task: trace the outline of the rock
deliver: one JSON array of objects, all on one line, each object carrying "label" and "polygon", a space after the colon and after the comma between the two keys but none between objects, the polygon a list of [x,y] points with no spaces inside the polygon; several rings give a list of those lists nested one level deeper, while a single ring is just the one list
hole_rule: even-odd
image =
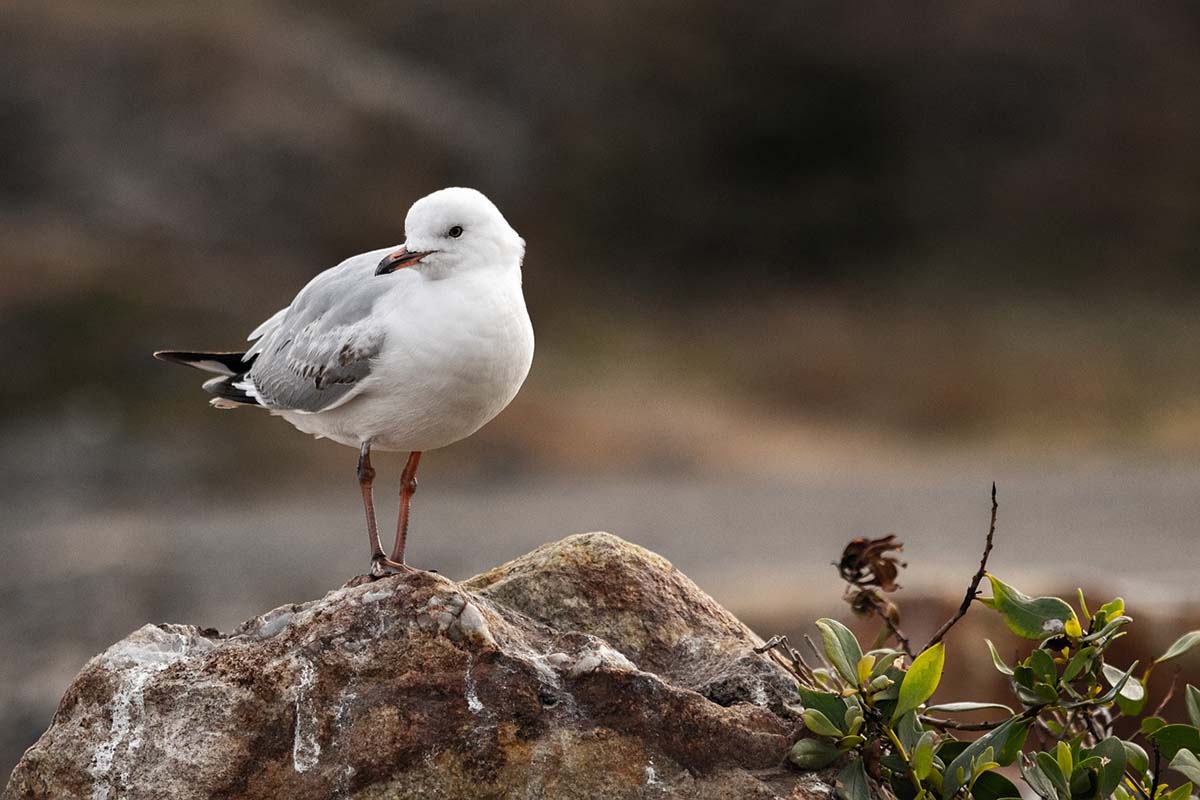
[{"label": "rock", "polygon": [[814,798],[831,796],[826,784],[785,768],[784,758],[801,725],[789,705],[796,691],[786,671],[751,650],[761,640],[664,559],[607,533],[572,535],[462,584],[425,571],[342,588],[315,602],[275,609],[226,634],[182,625],[146,625],[89,662],[64,695],[50,727],[16,766],[3,798],[397,798]]}]

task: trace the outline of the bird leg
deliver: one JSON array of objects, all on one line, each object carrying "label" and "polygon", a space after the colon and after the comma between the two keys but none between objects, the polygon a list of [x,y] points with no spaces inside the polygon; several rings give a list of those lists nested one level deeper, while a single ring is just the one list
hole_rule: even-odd
[{"label": "bird leg", "polygon": [[416,473],[422,453],[418,450],[410,453],[402,474],[400,488],[399,511],[395,544],[394,548],[390,557],[391,566],[405,567],[404,560],[404,554],[408,528],[411,500],[417,488]]},{"label": "bird leg", "polygon": [[367,529],[373,564],[378,559],[385,556],[378,532],[376,517],[373,504],[373,483],[376,473],[370,462],[370,441],[364,441],[361,446],[357,469],[357,474],[362,496],[367,522]]}]

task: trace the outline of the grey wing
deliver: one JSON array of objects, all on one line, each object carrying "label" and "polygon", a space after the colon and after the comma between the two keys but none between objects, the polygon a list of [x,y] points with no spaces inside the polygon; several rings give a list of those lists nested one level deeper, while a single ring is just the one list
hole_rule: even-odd
[{"label": "grey wing", "polygon": [[291,305],[268,320],[254,332],[260,337],[246,356],[254,360],[244,382],[260,403],[271,409],[316,412],[326,410],[352,399],[371,372],[373,362],[384,342],[385,332],[373,317],[374,303],[390,284],[373,280],[375,264],[390,250],[385,249],[353,258],[319,275],[298,295]]}]

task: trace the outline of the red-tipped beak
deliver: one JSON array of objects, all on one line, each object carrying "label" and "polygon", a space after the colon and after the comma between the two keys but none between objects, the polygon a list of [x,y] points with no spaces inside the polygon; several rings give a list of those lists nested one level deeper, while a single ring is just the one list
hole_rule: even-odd
[{"label": "red-tipped beak", "polygon": [[375,272],[376,276],[388,274],[402,268],[414,265],[430,254],[430,252],[410,252],[403,245],[401,248],[383,258],[379,263]]}]

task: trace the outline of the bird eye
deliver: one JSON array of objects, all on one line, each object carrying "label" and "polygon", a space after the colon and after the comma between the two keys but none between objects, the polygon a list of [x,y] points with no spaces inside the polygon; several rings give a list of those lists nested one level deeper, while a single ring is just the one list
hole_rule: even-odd
[{"label": "bird eye", "polygon": [[449,229],[448,234],[451,238],[459,238],[463,233],[463,227],[456,225]]}]

